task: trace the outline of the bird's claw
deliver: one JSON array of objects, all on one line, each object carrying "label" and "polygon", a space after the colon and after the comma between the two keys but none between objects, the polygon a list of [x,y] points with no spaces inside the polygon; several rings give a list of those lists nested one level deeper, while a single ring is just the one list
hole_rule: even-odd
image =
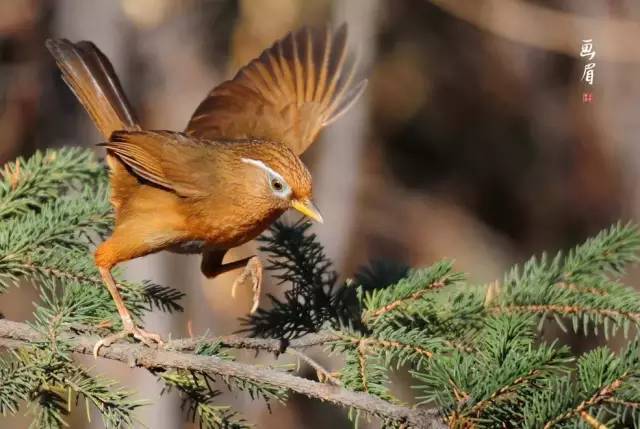
[{"label": "bird's claw", "polygon": [[159,346],[157,347],[162,347],[164,343],[160,335],[146,331],[132,323],[133,324],[125,324],[123,331],[110,335],[99,340],[93,347],[93,357],[97,359],[99,350],[103,347],[108,347],[115,342],[128,336],[131,335],[136,339],[150,347]]},{"label": "bird's claw", "polygon": [[262,280],[262,274],[263,268],[259,258],[255,256],[250,258],[242,273],[236,279],[233,284],[231,294],[232,292],[232,297],[235,297],[237,287],[245,282],[249,276],[251,277],[253,293],[253,304],[249,314],[253,314],[258,308],[260,303],[260,299]]}]

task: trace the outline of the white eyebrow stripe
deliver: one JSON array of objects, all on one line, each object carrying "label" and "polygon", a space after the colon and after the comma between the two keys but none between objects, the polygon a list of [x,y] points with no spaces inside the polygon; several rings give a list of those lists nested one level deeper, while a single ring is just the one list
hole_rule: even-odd
[{"label": "white eyebrow stripe", "polygon": [[286,182],[282,176],[278,173],[268,166],[263,162],[259,160],[252,159],[246,158],[241,158],[242,163],[246,163],[257,167],[264,171],[268,174],[272,175],[279,179],[283,182],[286,183]]}]

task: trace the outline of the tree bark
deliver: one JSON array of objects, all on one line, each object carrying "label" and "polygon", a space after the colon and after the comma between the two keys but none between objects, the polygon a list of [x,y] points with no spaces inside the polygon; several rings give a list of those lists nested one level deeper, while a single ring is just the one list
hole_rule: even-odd
[{"label": "tree bark", "polygon": [[[220,341],[227,347],[256,349],[272,352],[282,351],[282,344],[278,340],[242,338],[234,336],[169,341],[164,349],[153,349],[138,343],[118,343],[100,349],[99,356],[103,358],[127,363],[130,367],[140,367],[150,369],[185,369],[238,378],[274,385],[313,398],[348,407],[352,407],[384,419],[389,419],[402,423],[407,427],[440,429],[445,427],[436,411],[416,409],[390,403],[375,396],[360,392],[351,391],[338,386],[320,383],[270,368],[238,362],[223,360],[214,356],[203,356],[190,353],[186,350],[193,349],[198,342],[207,341]],[[0,319],[0,347],[12,349],[30,347],[32,343],[42,341],[42,336],[26,324]],[[60,338],[69,343],[74,353],[90,355],[97,338],[92,336],[74,334],[68,332]],[[321,344],[332,339],[331,334],[317,334],[298,340],[291,341],[290,347],[301,348]]]}]

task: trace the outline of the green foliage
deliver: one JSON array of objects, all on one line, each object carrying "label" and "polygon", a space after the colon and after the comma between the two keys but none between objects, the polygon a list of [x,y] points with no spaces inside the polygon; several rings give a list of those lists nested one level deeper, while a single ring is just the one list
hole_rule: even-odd
[{"label": "green foliage", "polygon": [[[84,404],[88,416],[90,405],[100,411],[105,427],[113,428],[133,425],[133,412],[143,403],[130,399],[130,393],[119,388],[111,381],[90,376],[86,371],[77,366],[58,350],[54,348],[47,348],[42,345],[43,349],[25,350],[13,354],[11,363],[4,362],[3,369],[13,369],[14,380],[6,380],[8,385],[18,387],[19,393],[13,393],[19,400],[30,400],[30,412],[35,417],[31,427],[37,428],[66,426],[64,418],[69,412],[72,405]],[[8,411],[14,414],[17,410],[18,402],[14,401]],[[0,397],[10,396],[12,392],[2,392]]]},{"label": "green foliage", "polygon": [[0,413],[4,415],[17,413],[20,401],[27,400],[34,389],[34,383],[32,377],[32,367],[17,359],[18,355],[12,354],[9,359],[0,361]]},{"label": "green foliage", "polygon": [[367,350],[367,338],[355,335],[342,343],[334,343],[334,350],[338,350],[345,355],[345,364],[341,372],[341,380],[344,386],[352,390],[369,393],[378,397],[389,400],[392,398],[388,388],[388,374],[383,360],[378,357],[370,355]]},{"label": "green foliage", "polygon": [[315,234],[307,234],[310,223],[300,223],[292,225],[277,222],[270,228],[269,232],[260,238],[262,245],[260,249],[268,254],[268,270],[274,272],[274,276],[281,284],[286,283],[292,287],[284,293],[284,301],[268,294],[272,308],[268,310],[259,309],[256,313],[243,321],[250,333],[255,336],[283,338],[295,338],[308,333],[317,332],[327,324],[338,324],[341,318],[338,296],[337,274],[333,269],[331,263],[325,255],[324,250],[316,238]]},{"label": "green foliage", "polygon": [[388,317],[393,317],[399,313],[406,314],[417,314],[421,312],[425,303],[424,297],[434,290],[457,284],[464,280],[464,276],[453,271],[452,262],[444,261],[427,268],[412,271],[398,282],[383,289],[374,290],[366,294],[363,299],[365,310],[362,317],[368,324],[374,325]]},{"label": "green foliage", "polygon": [[[449,426],[462,428],[547,427],[597,427],[598,423],[613,425],[608,427],[639,427],[640,391],[637,375],[638,347],[634,341],[628,350],[618,354],[602,348],[577,357],[556,343],[541,342],[538,329],[549,317],[565,330],[568,322],[574,332],[586,335],[603,332],[607,338],[621,328],[627,335],[640,324],[640,294],[618,281],[628,263],[636,262],[640,243],[640,234],[636,226],[617,224],[564,255],[560,253],[550,261],[546,256],[536,257],[510,270],[501,284],[496,283],[482,287],[466,283],[465,275],[455,272],[451,262],[444,261],[425,268],[405,271],[375,264],[332,295],[332,305],[343,310],[340,319],[353,321],[347,326],[327,319],[312,325],[314,331],[329,326],[337,338],[328,345],[332,352],[344,356],[340,379],[346,388],[394,400],[389,380],[390,370],[407,368],[414,379],[420,405],[438,408]],[[281,279],[285,279],[296,263],[282,246],[288,246],[287,241],[277,241],[274,267],[284,269]],[[283,315],[305,300],[292,293],[285,302],[278,302],[272,310],[263,310],[263,315],[273,311]],[[268,324],[275,321],[263,317],[261,328],[252,333],[275,333]],[[303,253],[310,244],[297,239],[298,253]],[[277,224],[270,233],[275,237],[287,227]],[[615,389],[606,399],[600,398],[613,382]],[[346,289],[356,292],[356,303],[350,302]],[[322,270],[331,271],[330,265],[325,263]],[[399,277],[388,273],[404,273]]]},{"label": "green foliage", "polygon": [[180,391],[183,399],[181,408],[186,415],[194,422],[198,422],[200,428],[205,429],[219,429],[223,428],[236,429],[242,429],[251,427],[228,406],[214,406],[213,401],[221,392],[212,387],[209,378],[205,375],[187,371],[174,371],[160,375],[165,384],[165,391],[167,392],[174,388]]},{"label": "green foliage", "polygon": [[579,358],[574,376],[568,375],[561,378],[547,380],[544,386],[532,396],[524,408],[524,427],[533,429],[547,425],[547,427],[569,427],[579,418],[588,423],[596,420],[609,427],[638,427],[640,420],[640,350],[638,342],[634,341],[619,354],[615,354],[606,347],[600,347],[585,354]]},{"label": "green foliage", "polygon": [[[198,423],[200,428],[207,429],[239,429],[252,427],[228,406],[217,406],[213,402],[222,392],[215,388],[216,382],[215,378],[205,372],[184,370],[176,370],[162,373],[158,375],[165,385],[164,392],[169,392],[174,389],[180,392],[182,399],[182,410],[191,421]],[[261,397],[268,401],[274,400],[284,402],[287,392],[277,386],[257,383],[251,380],[240,377],[221,377],[220,381],[231,390],[235,389],[246,392],[254,399]],[[196,355],[212,356],[229,361],[235,360],[233,356],[225,351],[220,342],[214,342],[202,341],[195,349]]]},{"label": "green foliage", "polygon": [[[88,150],[62,149],[57,151],[38,152],[27,161],[19,160],[6,166],[0,186],[0,293],[13,286],[31,282],[39,292],[31,325],[47,339],[30,349],[7,355],[0,363],[0,412],[5,415],[17,413],[23,401],[28,401],[33,428],[55,428],[67,426],[65,420],[72,407],[81,402],[88,408],[92,406],[98,409],[106,427],[122,427],[133,425],[133,413],[142,403],[131,398],[131,393],[117,388],[112,381],[90,376],[86,371],[69,359],[68,339],[61,334],[71,329],[84,329],[99,324],[104,327],[102,335],[120,327],[116,309],[96,270],[91,251],[95,241],[107,234],[113,221],[106,191],[106,174]],[[138,316],[149,310],[152,304],[167,310],[182,310],[177,301],[183,294],[172,289],[151,284],[120,282],[128,307]]]},{"label": "green foliage", "polygon": [[586,336],[591,330],[595,333],[603,332],[607,338],[621,328],[627,334],[631,326],[640,324],[640,303],[637,292],[619,283],[616,278],[627,264],[637,260],[637,252],[640,245],[640,236],[635,226],[617,224],[569,252],[565,258],[560,252],[551,261],[543,255],[540,259],[532,258],[521,267],[514,267],[506,277],[498,297],[492,304],[493,309],[498,312],[533,313],[541,315],[543,321],[546,316],[553,316],[562,329],[566,329],[563,319],[568,317],[574,332],[582,331]]},{"label": "green foliage", "polygon": [[11,217],[36,211],[47,203],[55,200],[60,196],[72,190],[82,189],[86,187],[92,188],[99,183],[103,182],[106,175],[105,169],[93,159],[92,152],[78,148],[65,148],[58,150],[47,150],[43,152],[38,151],[26,161],[22,158],[18,158],[15,162],[4,165],[3,177],[0,183],[0,219]]},{"label": "green foliage", "polygon": [[452,426],[464,427],[469,424],[481,424],[488,427],[500,427],[506,421],[513,420],[518,408],[528,403],[529,397],[539,389],[543,380],[556,378],[560,373],[567,372],[570,359],[567,349],[545,344],[533,346],[533,321],[531,316],[507,316],[505,317],[490,317],[475,344],[476,350],[470,353],[456,350],[449,354],[437,355],[421,370],[413,371],[413,375],[420,383],[416,388],[423,394],[419,398],[425,403],[436,403],[456,423]]},{"label": "green foliage", "polygon": [[[636,336],[640,318],[640,295],[620,281],[627,266],[639,258],[640,233],[634,225],[616,224],[567,253],[537,257],[509,270],[502,281],[483,286],[472,284],[446,260],[418,270],[377,261],[342,283],[309,225],[276,223],[260,240],[270,269],[280,284],[288,287],[282,300],[271,296],[269,306],[244,319],[249,334],[282,340],[283,352],[288,340],[319,332],[329,334],[324,344],[326,352],[340,357],[340,371],[321,380],[401,405],[391,381],[396,371],[411,377],[418,408],[437,408],[444,423],[453,428],[589,428],[640,427],[640,341]],[[81,331],[105,335],[121,328],[116,309],[95,267],[91,250],[110,230],[112,219],[103,170],[86,150],[66,149],[35,154],[32,158],[7,165],[0,186],[0,291],[30,283],[39,294],[30,323],[42,339],[0,358],[0,413],[11,416],[26,407],[35,428],[64,428],[68,414],[75,408],[98,410],[106,427],[127,427],[135,424],[134,413],[143,403],[107,379],[92,376],[72,359],[70,335]],[[185,416],[203,428],[246,428],[251,426],[234,409],[218,403],[222,390],[240,391],[269,402],[287,400],[287,389],[234,374],[218,377],[201,370],[150,368],[168,390],[181,395]],[[138,319],[154,308],[169,312],[180,311],[181,292],[161,285],[118,281],[128,307]],[[620,330],[630,342],[620,352],[606,346],[578,353],[539,333],[548,321],[576,334],[587,336],[603,334],[605,340]],[[204,338],[195,340],[194,354],[229,361],[238,359],[223,342]],[[406,422],[381,416],[385,427],[406,427]],[[362,412],[353,407],[349,415],[357,422]]]}]

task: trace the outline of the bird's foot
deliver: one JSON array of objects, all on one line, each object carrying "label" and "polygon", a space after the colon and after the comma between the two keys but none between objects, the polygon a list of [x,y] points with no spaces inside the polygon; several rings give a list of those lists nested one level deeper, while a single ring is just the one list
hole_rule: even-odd
[{"label": "bird's foot", "polygon": [[232,297],[235,297],[237,287],[242,284],[250,277],[252,282],[253,296],[253,304],[249,314],[255,313],[259,306],[262,281],[262,273],[263,269],[262,264],[257,256],[254,256],[250,258],[245,267],[243,273],[238,276],[234,282],[232,288]]},{"label": "bird's foot", "polygon": [[94,345],[93,352],[93,357],[97,359],[99,350],[103,347],[108,347],[115,342],[130,335],[150,347],[159,346],[157,347],[162,347],[164,343],[160,335],[146,331],[138,327],[133,322],[124,323],[124,329],[120,332],[108,336],[101,339]]}]

